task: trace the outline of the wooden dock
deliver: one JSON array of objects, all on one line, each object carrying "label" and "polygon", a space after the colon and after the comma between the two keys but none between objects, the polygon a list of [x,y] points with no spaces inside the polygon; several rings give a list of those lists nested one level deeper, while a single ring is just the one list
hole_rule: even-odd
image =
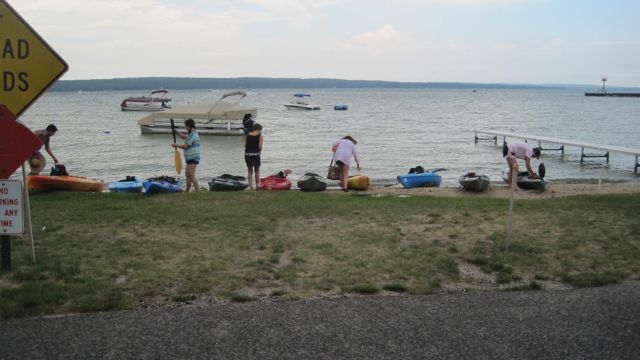
[{"label": "wooden dock", "polygon": [[587,92],[586,91],[585,96],[606,97],[640,97],[640,93],[625,93],[597,92]]},{"label": "wooden dock", "polygon": [[[498,137],[502,137],[505,144],[507,138],[513,138],[527,140],[537,141],[541,151],[561,151],[564,156],[565,146],[571,146],[581,148],[581,164],[585,158],[594,157],[605,157],[608,164],[609,162],[609,153],[616,153],[635,156],[634,169],[634,174],[638,176],[638,169],[640,166],[639,160],[640,156],[640,149],[608,145],[603,145],[549,137],[544,136],[540,136],[510,132],[498,131],[475,130],[475,143],[482,141],[494,141],[497,146],[498,142]],[[584,149],[598,150],[607,152],[603,155],[586,155]],[[542,145],[543,142],[549,144],[556,144],[561,146],[558,148],[544,148]],[[483,138],[477,135],[482,134],[492,136]]]}]

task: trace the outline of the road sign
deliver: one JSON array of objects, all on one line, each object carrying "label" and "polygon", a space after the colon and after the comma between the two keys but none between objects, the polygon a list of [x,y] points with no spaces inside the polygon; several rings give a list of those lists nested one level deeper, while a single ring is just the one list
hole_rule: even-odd
[{"label": "road sign", "polygon": [[23,225],[23,196],[22,183],[18,180],[0,180],[0,235],[20,235],[24,232]]},{"label": "road sign", "polygon": [[50,86],[67,71],[68,67],[64,61],[5,0],[0,0],[0,104],[6,105],[12,113],[19,117],[26,108],[32,103]]},{"label": "road sign", "polygon": [[20,167],[41,145],[40,139],[36,136],[25,126],[17,122],[15,116],[10,112],[6,106],[0,104],[0,179],[6,179],[10,177],[18,167]]}]

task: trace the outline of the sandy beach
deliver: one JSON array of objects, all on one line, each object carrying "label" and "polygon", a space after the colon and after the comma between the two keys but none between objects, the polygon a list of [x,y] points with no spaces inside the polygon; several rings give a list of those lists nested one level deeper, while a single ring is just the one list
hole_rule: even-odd
[{"label": "sandy beach", "polygon": [[[541,199],[558,198],[570,196],[583,195],[623,194],[640,193],[640,183],[630,182],[614,183],[591,184],[587,183],[573,184],[548,184],[545,192],[539,192],[527,190],[517,189],[515,194],[516,198],[523,199]],[[406,189],[395,186],[372,186],[362,194],[396,196],[400,195],[419,196],[425,195],[443,197],[460,197],[464,196],[498,198],[508,198],[510,194],[509,190],[505,184],[492,185],[488,191],[481,193],[476,193],[463,190],[461,187],[445,187],[435,188],[431,187]]]}]

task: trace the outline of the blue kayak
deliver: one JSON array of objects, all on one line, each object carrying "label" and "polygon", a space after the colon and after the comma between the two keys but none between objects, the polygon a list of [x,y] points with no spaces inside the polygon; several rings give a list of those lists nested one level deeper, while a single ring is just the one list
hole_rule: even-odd
[{"label": "blue kayak", "polygon": [[145,190],[146,194],[166,194],[182,192],[183,188],[182,182],[178,179],[166,176],[162,176],[157,178],[151,178],[143,182],[143,186]]},{"label": "blue kayak", "polygon": [[436,170],[423,172],[421,173],[405,174],[397,176],[397,181],[401,184],[406,188],[423,187],[439,187],[441,182],[441,176],[437,174],[437,171],[440,171],[444,169],[438,169]]},{"label": "blue kayak", "polygon": [[134,176],[127,176],[125,179],[115,182],[109,184],[108,188],[110,192],[129,193],[138,193],[142,192],[143,185],[142,181]]}]

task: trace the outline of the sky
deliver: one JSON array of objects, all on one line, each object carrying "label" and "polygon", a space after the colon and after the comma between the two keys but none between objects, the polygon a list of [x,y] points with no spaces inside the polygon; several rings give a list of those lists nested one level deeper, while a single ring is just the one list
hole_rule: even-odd
[{"label": "sky", "polygon": [[604,75],[611,86],[640,86],[640,0],[256,0],[7,0],[69,64],[69,71],[62,79],[90,79],[151,76],[335,78],[361,80],[551,84],[598,84]]}]

